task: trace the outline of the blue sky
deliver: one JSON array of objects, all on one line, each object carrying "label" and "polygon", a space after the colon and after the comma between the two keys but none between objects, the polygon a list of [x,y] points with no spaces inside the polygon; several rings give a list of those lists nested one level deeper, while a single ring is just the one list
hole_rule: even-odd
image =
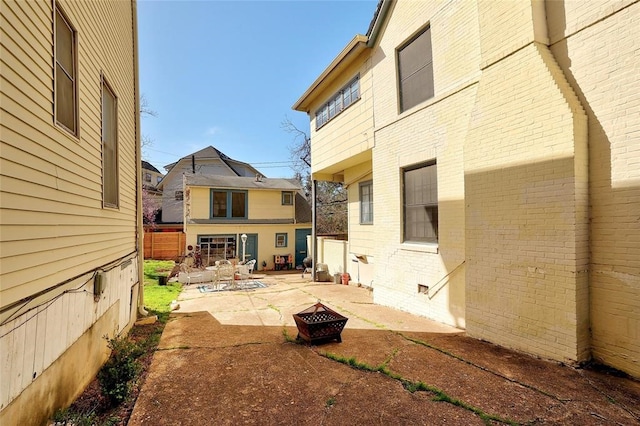
[{"label": "blue sky", "polygon": [[356,34],[366,33],[378,0],[338,1],[296,1],[138,0],[138,17],[140,78],[141,91],[151,109],[157,113],[157,117],[142,117],[142,134],[152,140],[152,145],[143,149],[144,158],[164,173],[164,166],[211,144],[232,158],[252,164],[268,177],[292,177],[289,149],[294,142],[293,136],[282,129],[282,121],[287,117],[300,129],[309,133],[309,121],[306,114],[292,110],[291,106]]}]

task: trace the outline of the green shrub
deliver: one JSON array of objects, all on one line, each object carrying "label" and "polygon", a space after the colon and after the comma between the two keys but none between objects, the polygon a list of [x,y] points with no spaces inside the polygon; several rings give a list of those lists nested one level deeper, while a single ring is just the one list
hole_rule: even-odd
[{"label": "green shrub", "polygon": [[98,379],[102,393],[110,401],[112,405],[117,405],[126,400],[130,393],[133,382],[141,370],[142,366],[136,359],[144,352],[136,343],[130,340],[125,336],[117,336],[111,339],[107,338],[108,342],[108,346],[112,351],[110,358],[101,369],[98,374]]}]

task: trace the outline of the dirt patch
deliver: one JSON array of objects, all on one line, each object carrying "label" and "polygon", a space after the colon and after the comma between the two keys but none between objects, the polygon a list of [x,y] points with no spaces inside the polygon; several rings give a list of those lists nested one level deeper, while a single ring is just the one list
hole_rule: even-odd
[{"label": "dirt patch", "polygon": [[[137,359],[141,366],[141,373],[133,385],[130,396],[125,402],[115,407],[110,404],[108,399],[103,395],[96,377],[67,410],[67,420],[70,424],[117,425],[126,425],[134,408],[135,403],[146,378],[157,346],[158,339],[155,344],[146,345],[144,353]],[[143,344],[152,341],[154,336],[159,336],[163,331],[165,324],[158,321],[152,324],[134,326],[129,333],[129,339],[139,344]]]},{"label": "dirt patch", "polygon": [[406,335],[388,330],[344,330],[342,343],[332,342],[317,347],[290,342],[296,334],[296,328],[222,325],[207,313],[174,314],[168,325],[129,423],[133,425],[206,424],[444,424],[637,424],[640,418],[640,385],[637,381],[591,369],[576,369],[537,359],[459,335],[419,334]]}]

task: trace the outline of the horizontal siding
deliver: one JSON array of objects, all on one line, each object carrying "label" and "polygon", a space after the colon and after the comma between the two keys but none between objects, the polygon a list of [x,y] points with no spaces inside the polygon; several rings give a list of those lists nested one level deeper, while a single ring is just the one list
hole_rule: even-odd
[{"label": "horizontal siding", "polygon": [[[334,82],[317,97],[318,101],[311,106],[310,116],[311,120],[312,166],[315,173],[344,160],[373,148],[373,93],[370,66],[369,52],[367,51]],[[360,99],[345,109],[319,129],[315,129],[315,111],[323,105],[353,78],[359,74],[360,83]]]},{"label": "horizontal siding", "polygon": [[[4,305],[51,287],[74,276],[87,272],[134,251],[136,242],[136,183],[139,173],[136,157],[136,130],[132,19],[131,2],[93,2],[59,1],[61,8],[77,32],[78,42],[79,139],[53,124],[53,1],[27,2],[3,1],[0,13],[2,55],[0,59],[2,69],[0,113],[2,117],[0,128],[0,220],[2,224],[0,263],[0,296]],[[118,97],[119,191],[119,209],[102,209],[101,81],[103,75]]]}]

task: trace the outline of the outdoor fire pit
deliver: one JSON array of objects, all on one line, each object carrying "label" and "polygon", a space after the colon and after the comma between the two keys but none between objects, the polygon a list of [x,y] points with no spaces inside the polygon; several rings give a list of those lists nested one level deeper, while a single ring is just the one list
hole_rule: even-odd
[{"label": "outdoor fire pit", "polygon": [[297,339],[303,339],[308,342],[315,342],[321,340],[331,340],[335,339],[341,343],[341,333],[348,319],[348,318],[332,310],[321,303],[316,304],[298,313],[293,315],[295,321],[298,329],[298,334]]}]

